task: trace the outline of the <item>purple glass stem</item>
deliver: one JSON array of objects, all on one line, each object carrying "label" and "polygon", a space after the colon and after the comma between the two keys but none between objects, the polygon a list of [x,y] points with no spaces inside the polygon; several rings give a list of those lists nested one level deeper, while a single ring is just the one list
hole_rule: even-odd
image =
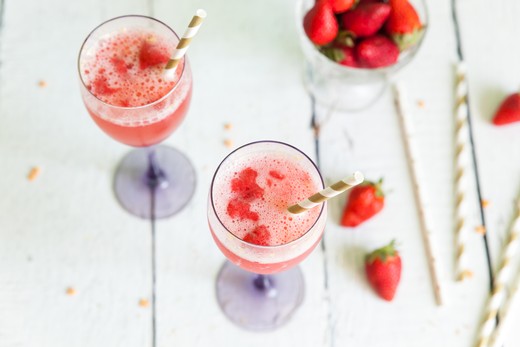
[{"label": "purple glass stem", "polygon": [[148,148],[148,166],[146,174],[147,184],[151,189],[162,188],[166,188],[169,184],[171,178],[167,177],[163,170],[161,168],[157,161],[156,150],[155,146],[153,146]]},{"label": "purple glass stem", "polygon": [[195,189],[196,178],[195,171],[189,160],[180,152],[170,147],[160,145],[152,147],[136,149],[130,152],[123,158],[118,167],[114,179],[114,188],[117,199],[126,210],[135,215],[146,219],[151,218],[152,202],[150,192],[154,193],[153,209],[155,218],[166,218],[178,212],[190,201]]},{"label": "purple glass stem", "polygon": [[224,314],[233,322],[244,329],[256,331],[264,331],[273,330],[285,324],[292,316],[302,302],[304,294],[304,284],[302,274],[298,267],[280,273],[269,275],[254,274],[238,267],[230,262],[226,262],[219,272],[216,283],[217,300]]}]

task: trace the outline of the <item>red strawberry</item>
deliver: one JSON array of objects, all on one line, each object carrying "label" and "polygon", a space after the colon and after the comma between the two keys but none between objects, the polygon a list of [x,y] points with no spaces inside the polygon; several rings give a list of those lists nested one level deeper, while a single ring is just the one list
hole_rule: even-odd
[{"label": "red strawberry", "polygon": [[100,95],[110,95],[118,91],[120,89],[110,87],[107,78],[103,75],[102,74],[97,76],[95,80],[93,82],[91,88],[92,88],[92,92],[99,96]]},{"label": "red strawberry", "polygon": [[356,0],[330,0],[334,13],[341,13],[346,11],[350,9],[356,2]]},{"label": "red strawberry", "polygon": [[242,220],[246,219],[254,221],[259,221],[259,214],[250,210],[250,204],[242,200],[238,199],[234,199],[230,200],[227,206],[227,212],[230,217],[234,218],[238,218]]},{"label": "red strawberry", "polygon": [[384,194],[382,190],[382,178],[376,183],[366,181],[362,184],[353,188],[351,192],[342,217],[341,224],[343,226],[350,227],[354,227],[374,216],[384,207]]},{"label": "red strawberry", "polygon": [[390,14],[391,9],[390,5],[382,3],[364,3],[359,5],[354,9],[343,14],[341,18],[344,29],[352,33],[357,37],[367,37],[375,34],[380,30]]},{"label": "red strawberry", "polygon": [[353,48],[341,45],[336,45],[333,47],[324,47],[321,49],[322,53],[330,59],[342,65],[353,67],[358,67],[358,64],[356,60],[355,53]]},{"label": "red strawberry", "polygon": [[252,231],[245,235],[243,239],[243,241],[263,246],[268,246],[270,241],[271,236],[267,227],[263,225],[259,225]]},{"label": "red strawberry", "polygon": [[397,60],[399,56],[399,49],[393,41],[382,35],[374,35],[363,40],[356,46],[355,50],[357,61],[361,67],[372,68],[386,67],[394,64]]},{"label": "red strawberry", "polygon": [[123,75],[127,73],[128,69],[127,65],[123,59],[116,57],[112,57],[110,60],[113,66],[117,73]]},{"label": "red strawberry", "polygon": [[334,40],[338,33],[338,23],[329,0],[318,0],[313,8],[305,15],[303,24],[305,32],[311,41],[317,45],[326,45]]},{"label": "red strawberry", "polygon": [[389,17],[385,25],[385,32],[390,35],[399,47],[401,51],[406,49],[418,42],[423,33],[423,27],[419,17],[413,5],[408,2],[408,0],[390,0],[391,12]]},{"label": "red strawberry", "polygon": [[243,199],[248,200],[252,200],[263,196],[263,190],[256,182],[258,172],[249,167],[239,172],[237,178],[232,179],[231,184],[231,190],[239,195]]},{"label": "red strawberry", "polygon": [[496,126],[504,125],[520,121],[520,93],[515,93],[510,95],[502,102],[500,106],[497,110],[493,119],[493,124],[498,125]]},{"label": "red strawberry", "polygon": [[169,59],[169,55],[166,47],[162,45],[157,44],[150,40],[146,40],[141,47],[139,54],[140,69],[144,69],[161,64],[166,64]]},{"label": "red strawberry", "polygon": [[285,177],[285,175],[281,174],[279,171],[275,170],[270,170],[269,173],[270,176],[274,178],[279,180],[283,180]]},{"label": "red strawberry", "polygon": [[365,260],[365,271],[369,283],[379,296],[388,301],[392,301],[401,277],[401,270],[402,266],[400,256],[394,245],[396,241],[392,241],[389,245],[380,248],[368,254]]}]

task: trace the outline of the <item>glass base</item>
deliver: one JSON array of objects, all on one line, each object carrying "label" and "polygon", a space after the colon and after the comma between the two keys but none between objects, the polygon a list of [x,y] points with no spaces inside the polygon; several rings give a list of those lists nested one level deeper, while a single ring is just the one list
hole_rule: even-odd
[{"label": "glass base", "polygon": [[[122,207],[135,216],[148,219],[152,217],[152,212],[157,219],[169,217],[180,211],[192,198],[196,184],[196,176],[194,168],[188,158],[176,149],[165,146],[156,146],[151,148],[136,149],[127,154],[121,161],[116,170],[114,180],[114,190],[117,198]],[[156,186],[150,184],[150,162],[157,163],[154,171],[160,171],[160,177],[156,179]],[[151,193],[155,190],[155,194]]]},{"label": "glass base", "polygon": [[306,71],[304,75],[304,81],[308,92],[312,94],[317,102],[322,105],[333,110],[344,111],[361,111],[370,107],[383,95],[388,85],[388,79],[382,75],[380,78],[372,78],[364,80],[360,77],[356,80],[350,79],[344,76],[337,76],[329,72],[323,71],[307,62]]},{"label": "glass base", "polygon": [[222,267],[217,277],[216,288],[217,300],[224,314],[234,323],[244,329],[256,331],[266,331],[278,328],[288,322],[303,300],[305,288],[302,272],[297,266],[287,271],[271,275],[259,275],[246,271],[227,261]]}]

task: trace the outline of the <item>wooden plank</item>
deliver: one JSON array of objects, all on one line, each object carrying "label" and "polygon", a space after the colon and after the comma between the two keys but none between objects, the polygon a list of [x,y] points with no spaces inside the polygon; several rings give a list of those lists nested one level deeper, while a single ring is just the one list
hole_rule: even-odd
[{"label": "wooden plank", "polygon": [[[388,193],[386,208],[373,220],[353,230],[340,228],[337,224],[345,201],[338,201],[330,207],[335,210],[326,240],[329,251],[331,294],[335,309],[333,315],[335,344],[383,346],[389,343],[401,346],[431,345],[438,341],[438,336],[444,336],[446,346],[468,346],[474,338],[474,329],[480,318],[479,303],[483,302],[487,289],[487,273],[480,237],[471,234],[468,246],[475,278],[458,285],[453,280],[454,235],[453,212],[453,85],[454,39],[449,2],[442,2],[430,7],[430,23],[424,44],[414,61],[397,77],[408,91],[414,135],[426,200],[426,208],[431,217],[433,233],[432,241],[438,257],[446,300],[445,308],[435,306],[414,202],[399,129],[390,94],[386,94],[372,108],[360,113],[335,113],[322,130],[322,157],[324,169],[332,180],[344,172],[359,169],[372,179],[384,176]],[[384,244],[394,238],[400,241],[403,261],[403,276],[396,298],[389,304],[376,297],[365,282],[363,258],[368,251]],[[475,193],[471,192],[469,199],[474,202],[468,223],[477,224],[477,206]],[[423,101],[424,107],[420,107],[418,101]]]},{"label": "wooden plank", "polygon": [[[513,213],[514,200],[520,189],[520,138],[518,134],[519,126],[495,127],[490,122],[496,109],[505,96],[519,90],[520,67],[517,62],[520,58],[520,47],[513,43],[520,32],[520,24],[516,19],[520,11],[520,4],[515,1],[500,2],[492,6],[485,7],[483,1],[470,2],[460,1],[458,8],[460,20],[463,48],[468,65],[469,90],[476,138],[476,146],[479,156],[483,195],[489,202],[489,206],[486,210],[489,237],[495,268],[499,265],[500,254]],[[505,346],[516,346],[520,337],[520,331],[513,329],[505,335]],[[488,24],[486,26],[493,28],[493,35],[484,46],[478,39],[489,33],[480,23],[484,18]],[[478,303],[481,317],[485,305],[483,301]],[[472,11],[471,16],[468,11]]]},{"label": "wooden plank", "polygon": [[[261,346],[268,345],[278,346],[289,345],[320,346],[327,344],[327,308],[324,300],[322,256],[318,249],[302,265],[307,287],[303,305],[288,324],[275,332],[262,334],[246,332],[230,323],[221,312],[215,299],[214,284],[217,273],[225,258],[216,247],[210,235],[206,219],[207,196],[212,175],[218,164],[230,150],[223,145],[224,139],[231,139],[235,147],[254,140],[269,139],[281,140],[295,145],[312,156],[314,152],[310,122],[310,103],[301,83],[301,59],[293,20],[294,6],[292,2],[266,1],[254,3],[232,0],[223,5],[210,1],[185,2],[176,4],[166,1],[157,1],[154,12],[177,30],[183,30],[193,12],[200,6],[208,12],[208,17],[189,51],[194,75],[194,93],[191,108],[184,123],[167,142],[183,150],[192,160],[197,170],[198,187],[194,199],[182,213],[170,220],[160,221],[158,225],[158,263],[159,268],[158,291],[158,324],[160,345],[218,346],[235,345]],[[223,125],[228,122],[232,124],[232,130],[225,130]]]},{"label": "wooden plank", "polygon": [[[105,136],[89,118],[79,96],[76,57],[82,41],[93,27],[122,9],[138,12],[146,9],[145,1],[89,2],[68,2],[55,0],[42,2],[7,1],[1,37],[0,103],[0,166],[2,170],[0,212],[0,346],[143,346],[150,342],[150,311],[138,306],[138,299],[150,294],[149,222],[131,217],[119,207],[112,194],[111,177],[118,160],[128,149]],[[41,175],[31,183],[26,178],[29,169],[36,165],[41,167]],[[74,288],[76,295],[66,295],[67,287]],[[44,89],[37,85],[43,79],[47,85]]]}]

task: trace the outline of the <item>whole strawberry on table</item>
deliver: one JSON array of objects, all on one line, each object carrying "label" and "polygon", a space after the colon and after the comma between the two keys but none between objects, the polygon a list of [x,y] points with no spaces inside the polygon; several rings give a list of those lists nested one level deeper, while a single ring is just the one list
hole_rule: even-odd
[{"label": "whole strawberry on table", "polygon": [[340,64],[351,67],[372,69],[390,66],[396,63],[401,53],[418,43],[424,31],[424,27],[413,5],[407,0],[358,0],[316,0],[315,5],[307,13],[304,18],[303,24],[305,32],[308,37],[326,57]]},{"label": "whole strawberry on table", "polygon": [[401,276],[402,263],[399,253],[395,248],[395,241],[392,241],[391,243],[368,254],[365,260],[365,270],[368,282],[380,297],[388,301],[392,301],[395,295]]}]

